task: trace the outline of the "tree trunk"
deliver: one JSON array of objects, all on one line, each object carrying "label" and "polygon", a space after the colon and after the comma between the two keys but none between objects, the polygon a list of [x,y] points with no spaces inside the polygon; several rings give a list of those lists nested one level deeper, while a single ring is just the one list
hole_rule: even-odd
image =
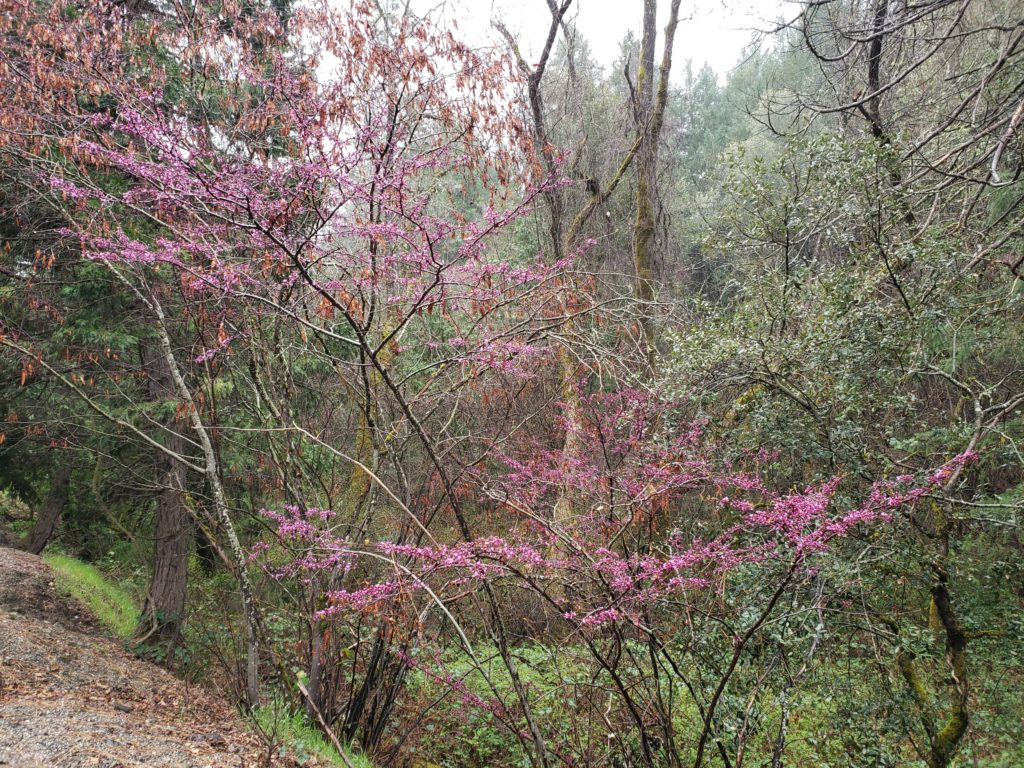
[{"label": "tree trunk", "polygon": [[635,276],[635,295],[640,305],[640,322],[648,366],[652,375],[655,370],[655,325],[653,312],[654,292],[654,271],[655,223],[657,204],[657,178],[658,148],[668,94],[668,80],[671,69],[674,40],[681,0],[671,2],[669,21],[666,27],[663,56],[659,74],[657,93],[654,88],[657,0],[644,0],[643,30],[640,59],[637,75],[636,105],[638,149],[635,162],[637,179],[633,241]]},{"label": "tree trunk", "polygon": [[[165,455],[156,457],[161,486],[156,501],[155,527],[152,575],[140,622],[135,634],[140,641],[167,646],[168,657],[177,644],[183,627],[187,587],[187,569],[192,533],[190,514],[184,502],[185,468]],[[173,451],[183,448],[183,441],[176,434],[169,442]]]},{"label": "tree trunk", "polygon": [[[135,632],[137,641],[165,647],[168,662],[179,640],[183,626],[187,589],[187,571],[192,532],[190,514],[185,500],[187,468],[167,453],[158,451],[155,457],[155,475],[157,487],[153,548],[153,570],[141,618]],[[174,397],[175,392],[169,368],[159,349],[151,349],[144,363],[149,376],[149,394],[152,401]],[[182,456],[186,451],[185,439],[175,430],[172,417],[165,422],[167,449]]]},{"label": "tree trunk", "polygon": [[952,761],[967,730],[970,720],[967,657],[967,636],[953,608],[948,588],[948,576],[943,567],[937,567],[932,588],[932,599],[946,635],[946,654],[951,680],[951,705],[946,719],[941,728],[936,729],[935,736],[931,741],[928,762],[929,768],[946,768]]},{"label": "tree trunk", "polygon": [[42,552],[52,536],[64,508],[68,500],[71,474],[71,467],[70,462],[65,460],[59,464],[54,474],[49,492],[39,508],[36,517],[33,527],[22,543],[22,549],[38,556]]},{"label": "tree trunk", "polygon": [[187,413],[193,430],[203,454],[203,472],[211,493],[215,518],[222,528],[236,572],[245,623],[246,639],[246,662],[245,671],[246,705],[251,708],[258,707],[260,702],[259,673],[259,644],[261,620],[248,570],[247,559],[229,510],[227,497],[221,477],[219,463],[209,431],[203,421],[198,406],[177,363],[166,322],[166,316],[158,298],[154,295],[145,300],[155,315],[160,350],[175,390]]}]

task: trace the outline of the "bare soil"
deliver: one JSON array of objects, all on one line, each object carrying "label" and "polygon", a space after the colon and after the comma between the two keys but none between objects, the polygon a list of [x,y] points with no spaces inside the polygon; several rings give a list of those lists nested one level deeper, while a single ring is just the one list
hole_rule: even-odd
[{"label": "bare soil", "polygon": [[196,686],[189,686],[161,668],[131,656],[120,643],[105,636],[83,607],[56,594],[51,569],[38,557],[12,549],[0,548],[0,765],[22,768],[65,767],[127,768],[164,766],[178,768],[228,768],[297,765],[268,756],[268,749],[229,703]]}]

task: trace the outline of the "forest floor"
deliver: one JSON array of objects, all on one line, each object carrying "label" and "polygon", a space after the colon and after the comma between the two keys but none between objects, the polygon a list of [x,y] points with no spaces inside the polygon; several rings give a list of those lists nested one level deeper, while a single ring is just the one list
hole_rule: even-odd
[{"label": "forest floor", "polygon": [[229,768],[289,765],[276,758],[268,763],[268,748],[227,702],[198,687],[179,680],[160,667],[131,656],[118,641],[107,638],[83,607],[56,594],[52,570],[39,558],[13,549],[0,548],[0,766],[129,768],[159,766],[182,768]]}]

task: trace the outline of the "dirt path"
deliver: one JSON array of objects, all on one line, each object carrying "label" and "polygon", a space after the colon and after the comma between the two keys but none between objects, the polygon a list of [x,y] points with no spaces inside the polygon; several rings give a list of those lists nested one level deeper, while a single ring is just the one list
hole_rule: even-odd
[{"label": "dirt path", "polygon": [[234,768],[266,765],[267,750],[245,726],[231,706],[195,686],[189,686],[158,667],[128,655],[120,644],[103,636],[81,607],[60,597],[54,592],[52,571],[40,558],[16,550],[0,548],[0,765],[22,768],[64,767],[128,768],[160,766],[179,768]]}]

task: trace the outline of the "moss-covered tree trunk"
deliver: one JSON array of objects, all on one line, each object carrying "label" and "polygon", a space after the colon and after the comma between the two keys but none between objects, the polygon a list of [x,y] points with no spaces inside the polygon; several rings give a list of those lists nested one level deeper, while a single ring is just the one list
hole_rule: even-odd
[{"label": "moss-covered tree trunk", "polygon": [[653,251],[655,243],[655,209],[657,148],[659,125],[655,125],[656,115],[653,90],[654,78],[654,51],[656,39],[656,0],[644,0],[643,31],[639,65],[636,76],[637,82],[635,111],[639,146],[636,158],[636,187],[633,249],[635,276],[634,293],[640,305],[640,321],[647,362],[653,371],[654,327],[652,313],[654,296],[653,277]]},{"label": "moss-covered tree trunk", "polygon": [[969,725],[969,703],[967,657],[967,636],[953,608],[947,584],[948,579],[945,569],[936,569],[935,580],[932,587],[932,600],[946,636],[946,654],[950,675],[950,705],[945,720],[932,737],[928,759],[929,768],[945,768],[950,764]]},{"label": "moss-covered tree trunk", "polygon": [[640,323],[648,366],[652,374],[655,369],[654,272],[655,226],[657,202],[657,176],[658,148],[668,94],[668,80],[672,63],[672,52],[680,5],[680,0],[671,2],[669,20],[665,30],[664,50],[659,75],[657,93],[654,89],[657,0],[644,0],[643,32],[640,57],[636,78],[635,110],[638,148],[635,161],[637,178],[633,240],[633,250],[635,274],[635,296],[639,304]]}]

